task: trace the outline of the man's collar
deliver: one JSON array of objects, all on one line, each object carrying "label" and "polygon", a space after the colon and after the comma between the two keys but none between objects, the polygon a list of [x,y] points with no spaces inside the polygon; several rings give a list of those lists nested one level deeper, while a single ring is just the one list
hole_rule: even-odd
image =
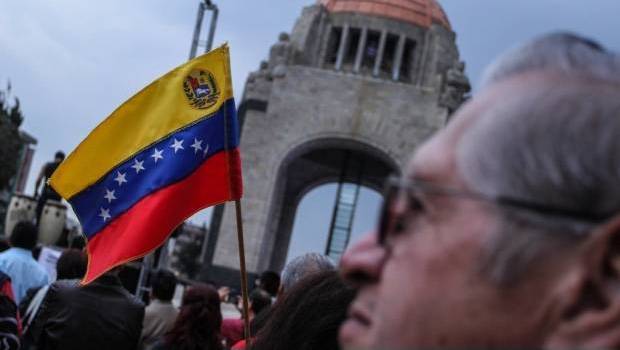
[{"label": "man's collar", "polygon": [[110,285],[114,286],[116,285],[120,286],[122,285],[120,280],[118,276],[110,274],[104,274],[92,282],[93,283],[105,285]]},{"label": "man's collar", "polygon": [[32,251],[30,250],[18,247],[11,247],[10,250],[20,255],[26,255],[32,257]]}]

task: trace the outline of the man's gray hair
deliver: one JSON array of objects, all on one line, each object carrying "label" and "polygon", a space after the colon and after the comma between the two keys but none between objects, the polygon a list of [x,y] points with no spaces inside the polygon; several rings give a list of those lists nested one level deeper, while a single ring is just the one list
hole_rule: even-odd
[{"label": "man's gray hair", "polygon": [[566,72],[577,72],[601,79],[620,81],[620,58],[615,54],[606,50],[603,46],[591,39],[567,32],[558,32],[545,35],[513,48],[502,55],[487,67],[483,75],[481,86],[484,87],[512,76],[527,72],[540,70]]},{"label": "man's gray hair", "polygon": [[307,253],[292,260],[285,266],[282,272],[281,289],[285,292],[301,279],[311,274],[323,271],[335,270],[335,265],[330,257],[316,253]]},{"label": "man's gray hair", "polygon": [[[523,90],[516,96],[509,96],[485,111],[463,135],[457,147],[458,168],[465,180],[473,190],[494,198],[507,197],[607,219],[620,212],[620,85],[603,80],[566,76],[554,84],[532,85],[527,91]],[[488,258],[483,264],[495,281],[506,283],[514,282],[531,263],[546,253],[563,247],[572,246],[589,234],[598,222],[589,222],[574,216],[556,216],[496,205],[500,217],[494,241],[490,243]]]},{"label": "man's gray hair", "polygon": [[[463,136],[458,147],[459,169],[469,185],[475,190],[493,197],[506,196],[538,204],[597,215],[611,215],[620,212],[620,63],[618,55],[608,51],[592,40],[569,33],[555,33],[540,37],[503,55],[485,72],[483,89],[522,74],[536,71],[558,74],[566,78],[553,87],[534,86],[520,96],[508,96],[486,112]],[[484,266],[495,280],[502,283],[514,283],[530,263],[558,245],[573,244],[591,232],[594,225],[575,218],[557,217],[504,207],[499,209],[500,220]]]}]

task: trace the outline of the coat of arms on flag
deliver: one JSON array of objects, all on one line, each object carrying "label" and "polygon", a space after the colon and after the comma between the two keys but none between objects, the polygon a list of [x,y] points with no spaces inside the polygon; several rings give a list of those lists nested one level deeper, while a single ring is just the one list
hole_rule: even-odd
[{"label": "coat of arms on flag", "polygon": [[219,97],[219,93],[216,81],[212,74],[208,71],[202,70],[194,70],[187,76],[183,82],[183,88],[186,95],[193,107],[204,109],[209,107],[216,103]]},{"label": "coat of arms on flag", "polygon": [[89,260],[88,270],[83,282],[87,283],[114,267],[145,255],[162,244],[175,227],[200,209],[231,200],[238,200],[242,194],[241,168],[238,148],[239,132],[230,74],[228,46],[224,45],[173,70],[155,81],[124,103],[90,133],[59,167],[50,180],[51,186],[71,204],[82,225],[86,237]]}]

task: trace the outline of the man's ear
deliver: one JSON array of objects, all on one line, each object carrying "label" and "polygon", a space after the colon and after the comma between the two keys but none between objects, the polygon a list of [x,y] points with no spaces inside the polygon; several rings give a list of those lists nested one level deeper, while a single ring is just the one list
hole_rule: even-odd
[{"label": "man's ear", "polygon": [[557,326],[547,340],[546,348],[618,348],[620,344],[620,213],[606,223],[594,229],[580,246],[578,251],[579,257],[578,262],[580,270],[573,279],[569,300],[562,308],[562,313]]}]

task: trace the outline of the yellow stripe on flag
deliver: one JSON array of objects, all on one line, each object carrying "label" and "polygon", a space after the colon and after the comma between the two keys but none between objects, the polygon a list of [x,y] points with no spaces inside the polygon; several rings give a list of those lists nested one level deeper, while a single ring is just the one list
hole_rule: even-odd
[{"label": "yellow stripe on flag", "polygon": [[[141,150],[182,127],[218,110],[223,103],[232,96],[228,45],[224,45],[187,63],[176,68],[153,82],[124,103],[92,131],[70,155],[61,164],[50,179],[50,184],[63,198],[68,199],[94,183],[116,166]],[[210,74],[215,81],[219,95],[216,102],[211,105],[212,101],[202,108],[193,107],[186,93],[187,87],[186,80],[190,75],[195,76],[202,73],[205,77]]]}]

